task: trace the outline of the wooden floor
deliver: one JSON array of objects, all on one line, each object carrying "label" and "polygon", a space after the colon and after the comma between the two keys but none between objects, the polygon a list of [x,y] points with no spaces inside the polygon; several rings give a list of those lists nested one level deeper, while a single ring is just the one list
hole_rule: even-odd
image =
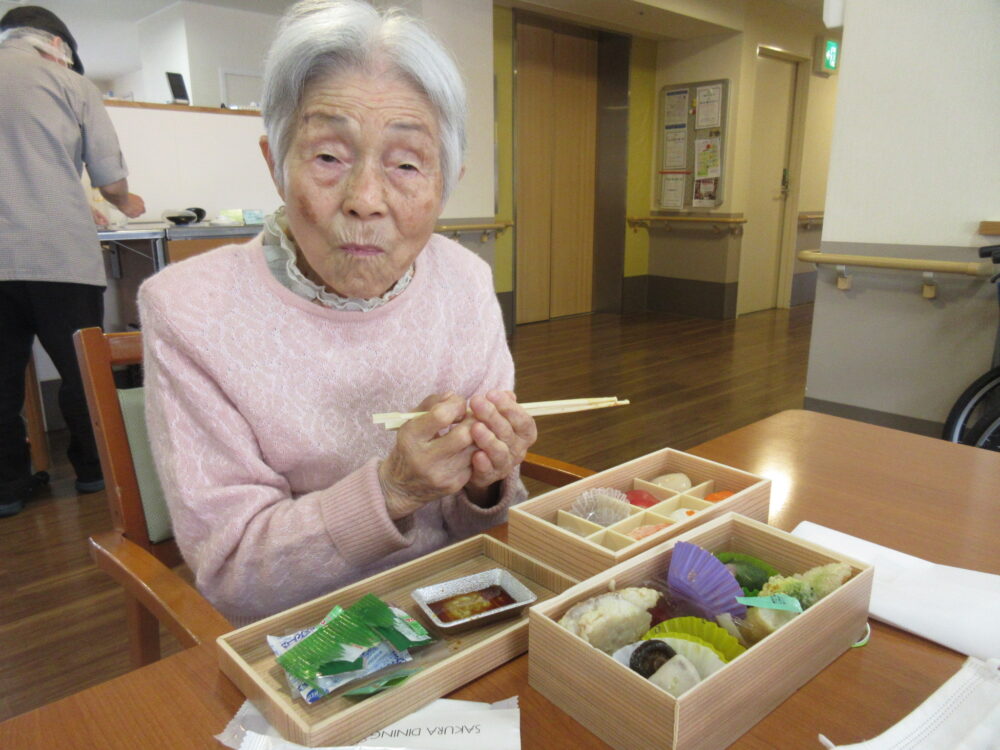
[{"label": "wooden floor", "polygon": [[538,419],[539,439],[532,450],[600,470],[663,447],[685,449],[781,410],[803,406],[812,304],[788,310],[774,310],[748,315],[734,321],[717,321],[648,314],[632,316],[593,315],[519,327],[512,344],[517,372],[516,392],[520,401],[613,395],[631,400],[630,406],[577,414],[542,417]]},{"label": "wooden floor", "polygon": [[[601,314],[521,326],[511,341],[518,372],[517,392],[521,401],[614,395],[631,400],[631,406],[582,414],[541,417],[536,451],[600,470],[662,447],[686,448],[776,412],[802,406],[812,313],[811,304],[789,310],[757,313],[732,321],[713,321],[649,314],[623,317]],[[85,545],[88,535],[111,527],[104,492],[76,496],[71,471],[64,457],[66,434],[50,435],[54,462],[51,486],[18,516],[0,520],[0,721],[128,671],[123,602],[119,589],[91,565]],[[166,654],[179,647],[165,637]]]}]

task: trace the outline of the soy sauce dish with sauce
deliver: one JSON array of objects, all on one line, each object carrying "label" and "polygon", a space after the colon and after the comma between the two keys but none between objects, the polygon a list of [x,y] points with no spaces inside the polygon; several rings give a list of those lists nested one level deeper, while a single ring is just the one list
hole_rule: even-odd
[{"label": "soy sauce dish with sauce", "polygon": [[467,618],[488,611],[515,603],[514,599],[500,585],[491,585],[479,590],[467,593],[455,595],[429,604],[431,609],[444,624]]},{"label": "soy sauce dish with sauce", "polygon": [[498,568],[417,589],[410,594],[434,628],[446,633],[457,632],[517,615],[536,601],[536,596],[507,570]]}]

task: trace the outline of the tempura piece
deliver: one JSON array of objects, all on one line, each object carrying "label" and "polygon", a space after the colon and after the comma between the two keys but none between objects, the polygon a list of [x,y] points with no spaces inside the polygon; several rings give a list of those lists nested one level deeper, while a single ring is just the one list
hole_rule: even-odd
[{"label": "tempura piece", "polygon": [[851,567],[846,563],[840,562],[815,567],[802,573],[787,577],[779,575],[771,577],[761,589],[760,595],[785,594],[796,598],[805,609],[811,606],[844,583],[851,576]]},{"label": "tempura piece", "polygon": [[648,610],[656,605],[661,594],[656,589],[643,587],[629,587],[619,590],[617,593],[631,603],[643,610]]},{"label": "tempura piece", "polygon": [[745,618],[739,622],[739,628],[744,640],[751,645],[758,642],[795,618],[799,613],[793,611],[756,607],[749,607]]},{"label": "tempura piece", "polygon": [[561,619],[559,624],[597,648],[609,654],[623,646],[636,641],[650,628],[652,617],[647,610],[655,605],[660,595],[657,590],[633,587],[592,597],[571,607]]}]

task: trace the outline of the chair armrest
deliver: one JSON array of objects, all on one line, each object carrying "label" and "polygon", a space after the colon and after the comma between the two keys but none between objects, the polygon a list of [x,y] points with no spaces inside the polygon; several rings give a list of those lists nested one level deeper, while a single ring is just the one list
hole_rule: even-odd
[{"label": "chair armrest", "polygon": [[594,471],[577,465],[529,452],[521,465],[521,475],[557,487],[562,486],[594,474]]},{"label": "chair armrest", "polygon": [[174,635],[184,648],[215,641],[217,637],[233,630],[232,625],[194,588],[176,573],[143,548],[113,530],[92,535],[89,540],[91,556],[98,568],[107,573],[146,608]]}]

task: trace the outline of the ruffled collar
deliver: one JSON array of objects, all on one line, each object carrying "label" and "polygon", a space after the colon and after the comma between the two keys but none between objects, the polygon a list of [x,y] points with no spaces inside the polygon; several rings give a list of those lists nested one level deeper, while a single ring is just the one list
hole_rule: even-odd
[{"label": "ruffled collar", "polygon": [[366,299],[344,297],[328,290],[309,279],[303,274],[296,261],[297,253],[293,239],[289,235],[283,206],[264,218],[263,247],[268,268],[276,280],[295,294],[304,298],[335,310],[368,312],[385,304],[405,290],[413,278],[414,266],[410,266],[402,277],[383,296]]}]

